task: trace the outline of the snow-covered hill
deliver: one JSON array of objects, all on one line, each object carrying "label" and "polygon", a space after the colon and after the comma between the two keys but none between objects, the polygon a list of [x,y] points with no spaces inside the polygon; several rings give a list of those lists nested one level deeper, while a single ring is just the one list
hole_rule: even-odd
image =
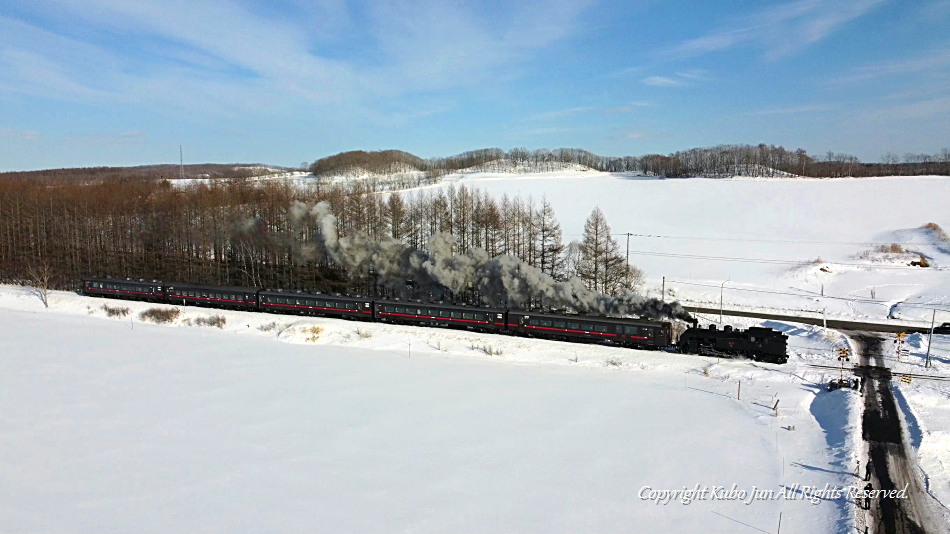
[{"label": "snow-covered hill", "polygon": [[[499,199],[504,195],[547,200],[553,205],[567,240],[580,240],[585,219],[595,206],[602,208],[623,251],[629,235],[630,261],[647,271],[649,293],[658,297],[665,276],[668,295],[696,305],[719,307],[720,291],[726,307],[821,315],[823,309],[829,317],[886,320],[890,317],[923,324],[931,319],[927,306],[950,307],[950,245],[920,227],[930,222],[949,229],[950,181],[947,177],[907,177],[844,179],[764,178],[702,179],[665,179],[590,171],[571,171],[516,175],[505,173],[456,174],[444,177],[439,185],[414,190],[418,194],[451,184],[483,190]],[[902,255],[879,254],[875,249],[895,242],[908,252]],[[922,255],[930,261],[930,269],[908,266]],[[950,322],[950,312],[941,319]]]}]

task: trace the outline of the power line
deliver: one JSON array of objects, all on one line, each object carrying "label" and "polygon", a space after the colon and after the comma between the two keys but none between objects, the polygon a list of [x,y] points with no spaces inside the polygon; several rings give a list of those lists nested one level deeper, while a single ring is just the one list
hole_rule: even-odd
[{"label": "power line", "polygon": [[[873,304],[888,305],[896,304],[889,301],[883,301],[874,299],[843,297],[824,295],[818,295],[806,293],[797,293],[758,289],[737,287],[728,287],[726,288],[735,291],[741,291],[770,294],[794,296],[812,299],[828,299]],[[902,306],[929,309],[938,309],[944,311],[950,311],[950,304],[928,304],[898,303]],[[715,288],[715,284],[709,284],[667,279],[667,282],[704,287]]]},{"label": "power line", "polygon": [[[813,260],[791,260],[763,258],[730,257],[656,252],[631,250],[629,253],[647,256],[666,257],[687,259],[740,262],[751,263],[774,264],[799,265],[813,263]],[[915,269],[915,267],[900,265],[881,265],[850,263],[831,262],[821,262],[837,265],[883,269]],[[931,267],[927,269],[938,270],[948,270],[944,267]]]},{"label": "power line", "polygon": [[[787,240],[765,239],[740,238],[710,237],[672,236],[666,235],[629,233],[629,235],[633,237],[687,240],[716,241],[752,242],[765,243],[804,244],[856,245],[888,245],[892,244],[907,245],[920,245],[926,243],[904,242],[897,242],[893,241],[883,242],[879,242],[865,241],[861,242],[851,241],[824,241],[802,240]],[[612,235],[628,235],[626,232]]]}]

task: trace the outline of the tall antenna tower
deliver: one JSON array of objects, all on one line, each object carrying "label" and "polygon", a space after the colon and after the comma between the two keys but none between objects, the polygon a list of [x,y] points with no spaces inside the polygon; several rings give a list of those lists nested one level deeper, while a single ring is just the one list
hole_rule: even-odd
[{"label": "tall antenna tower", "polygon": [[182,145],[179,146],[180,152],[180,179],[184,179],[183,164],[183,158]]}]

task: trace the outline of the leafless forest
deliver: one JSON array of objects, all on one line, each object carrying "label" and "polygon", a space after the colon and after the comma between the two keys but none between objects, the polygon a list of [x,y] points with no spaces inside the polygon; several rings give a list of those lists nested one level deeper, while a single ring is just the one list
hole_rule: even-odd
[{"label": "leafless forest", "polygon": [[639,283],[640,272],[627,266],[601,212],[595,209],[588,221],[583,242],[565,246],[553,209],[543,200],[504,198],[498,201],[463,187],[407,195],[375,193],[368,184],[329,186],[317,184],[306,189],[275,183],[254,184],[236,181],[174,187],[168,181],[131,179],[88,182],[0,178],[0,280],[10,283],[48,282],[53,288],[75,288],[80,276],[103,275],[261,287],[304,288],[327,291],[356,291],[368,293],[376,289],[371,260],[343,265],[319,249],[322,229],[316,221],[297,218],[292,208],[328,202],[340,237],[403,243],[407,250],[426,250],[435,235],[451,232],[453,252],[461,255],[480,247],[490,256],[512,255],[559,281],[576,274],[588,289],[601,293],[615,293]]},{"label": "leafless forest", "polygon": [[788,150],[781,146],[759,145],[724,145],[680,151],[666,155],[650,154],[639,157],[613,157],[597,155],[585,150],[570,148],[529,150],[525,148],[514,148],[508,151],[497,148],[475,150],[448,157],[425,160],[409,153],[394,150],[374,152],[355,151],[342,153],[315,161],[308,169],[316,175],[331,174],[354,168],[360,168],[376,172],[392,172],[406,169],[425,171],[432,177],[465,169],[478,168],[501,161],[538,170],[549,170],[556,164],[575,164],[606,172],[635,172],[672,178],[703,176],[707,177],[741,175],[754,176],[857,177],[915,175],[950,175],[950,149],[945,148],[936,154],[908,153],[901,155],[890,153],[882,155],[880,163],[863,163],[855,156],[830,151],[820,156],[809,155],[804,149]]}]

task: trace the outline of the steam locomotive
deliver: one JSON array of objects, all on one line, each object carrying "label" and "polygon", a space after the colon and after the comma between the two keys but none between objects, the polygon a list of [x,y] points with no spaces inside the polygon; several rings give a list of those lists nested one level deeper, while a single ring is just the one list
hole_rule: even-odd
[{"label": "steam locomotive", "polygon": [[677,350],[683,352],[733,357],[740,356],[773,363],[786,363],[786,335],[766,328],[751,328],[745,331],[731,329],[719,331],[688,328],[680,337],[679,344],[674,344],[671,322],[539,313],[509,309],[475,307],[441,303],[426,303],[300,291],[215,286],[143,280],[103,278],[83,278],[80,293],[90,296],[146,301],[159,303],[203,306],[226,309],[329,317],[420,326],[457,328],[489,333],[515,335],[573,342],[602,342],[631,348]]},{"label": "steam locomotive", "polygon": [[787,363],[787,336],[770,328],[752,327],[745,330],[738,330],[726,324],[721,331],[714,325],[709,325],[708,329],[692,328],[688,329],[680,335],[677,345],[679,351],[685,353],[725,357],[744,356],[756,360],[766,361],[774,363]]}]

